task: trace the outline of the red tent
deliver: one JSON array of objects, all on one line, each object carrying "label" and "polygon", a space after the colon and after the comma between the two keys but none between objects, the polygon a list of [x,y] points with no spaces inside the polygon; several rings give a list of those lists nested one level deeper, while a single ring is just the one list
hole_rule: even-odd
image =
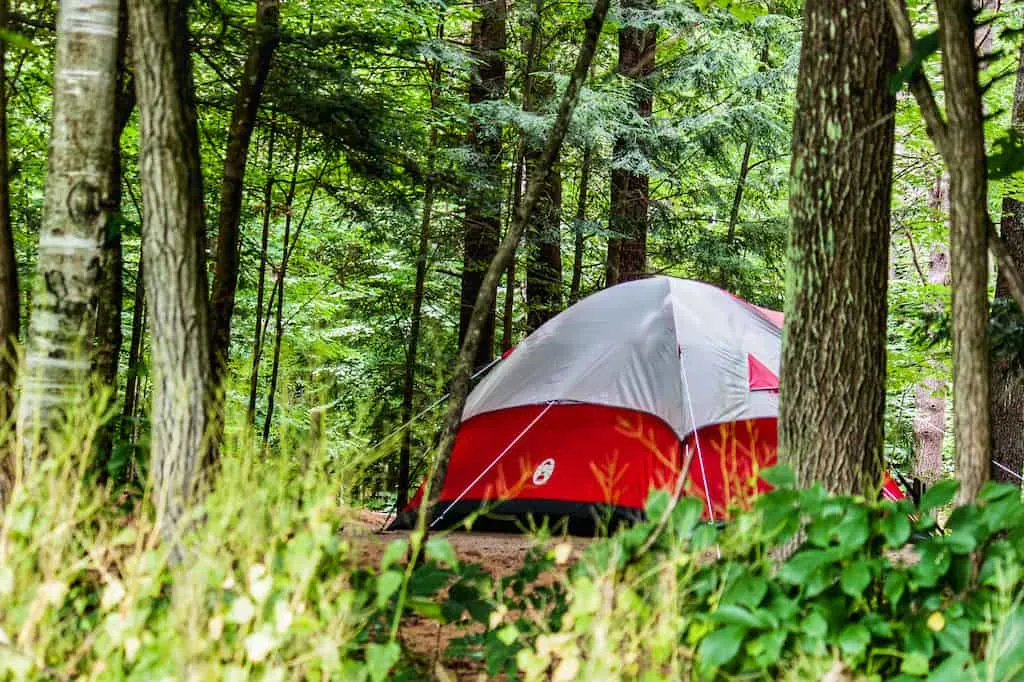
[{"label": "red tent", "polygon": [[[755,495],[769,488],[756,474],[776,462],[778,371],[781,349],[782,313],[760,308],[705,283],[659,277],[616,285],[583,300],[551,319],[504,358],[470,394],[432,526],[446,527],[479,512],[475,526],[521,524],[526,516],[567,518],[573,531],[588,532],[599,518],[638,519],[651,489],[660,488],[704,499],[706,520],[722,520],[733,506],[748,506]],[[422,498],[422,486],[394,526],[409,526]],[[887,476],[881,494],[902,499],[900,488]]]}]

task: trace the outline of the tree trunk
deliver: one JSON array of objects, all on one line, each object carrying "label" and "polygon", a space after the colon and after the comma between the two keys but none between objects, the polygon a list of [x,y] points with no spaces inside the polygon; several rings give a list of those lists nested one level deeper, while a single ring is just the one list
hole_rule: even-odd
[{"label": "tree trunk", "polygon": [[[464,255],[461,288],[459,343],[463,343],[467,333],[474,304],[482,287],[485,272],[497,249],[500,235],[501,210],[500,203],[502,142],[500,132],[474,121],[471,125],[468,142],[478,156],[484,191],[472,191],[467,198],[464,222]],[[480,62],[473,68],[469,89],[469,104],[501,100],[505,85],[505,61],[502,53],[506,46],[506,0],[473,0],[482,17],[472,25],[473,56]],[[495,323],[493,300],[484,321],[481,342],[478,346],[474,364],[478,369],[489,363],[493,354]]]},{"label": "tree trunk", "polygon": [[[991,408],[993,457],[1001,466],[993,466],[991,473],[994,480],[1021,484],[1019,476],[1024,475],[1024,369],[1010,357],[995,357],[992,363]],[[1001,233],[1015,263],[1024,263],[1024,202],[1008,193],[1002,200]],[[1024,50],[1021,50],[1012,109],[1012,126],[1019,134],[1024,134]],[[996,288],[996,299],[1009,299],[1010,293],[1004,268],[1000,265]]]},{"label": "tree trunk", "polygon": [[19,410],[22,441],[30,455],[44,445],[47,432],[60,424],[70,411],[80,409],[91,367],[87,346],[91,340],[91,325],[99,294],[98,283],[110,210],[112,149],[118,33],[118,0],[69,0],[60,4],[58,25],[52,123],[42,225],[39,242],[38,266]]},{"label": "tree trunk", "polygon": [[133,307],[132,324],[122,418],[122,426],[121,437],[127,439],[134,430],[128,431],[128,426],[137,415],[139,376],[144,336],[145,302],[144,267],[144,261],[140,259],[137,273]]},{"label": "tree trunk", "polygon": [[870,0],[809,0],[806,6],[792,144],[789,257],[786,299],[786,324],[781,367],[780,457],[794,467],[799,485],[806,486],[817,481],[836,493],[863,493],[880,487],[883,467],[883,420],[885,407],[887,262],[889,253],[895,98],[889,92],[888,80],[898,61],[895,34],[884,6]]},{"label": "tree trunk", "polygon": [[153,400],[151,442],[151,469],[154,480],[154,498],[163,537],[172,537],[199,488],[204,471],[215,455],[217,443],[211,441],[209,431],[213,384],[205,259],[205,223],[186,0],[129,0],[140,122],[140,174],[143,191],[143,247],[144,271],[152,331]]},{"label": "tree trunk", "polygon": [[[6,40],[0,34],[0,423],[5,423],[11,415],[14,404],[14,387],[17,362],[17,340],[20,329],[20,317],[18,276],[10,212],[8,132],[7,119],[7,87],[5,61],[6,55]],[[8,0],[0,0],[0,28],[8,31]]]},{"label": "tree trunk", "polygon": [[[646,246],[649,199],[649,177],[645,174],[636,174],[627,169],[613,168],[611,172],[611,205],[610,228],[614,235],[609,241],[606,281],[607,286],[644,277],[646,273]],[[619,74],[633,82],[633,97],[638,114],[644,119],[650,119],[653,103],[652,91],[645,81],[653,72],[655,64],[657,29],[626,26],[619,30]],[[657,0],[623,0],[623,11],[649,11],[654,9]],[[619,159],[627,150],[627,141],[619,138],[615,144],[614,156]]]},{"label": "tree trunk", "polygon": [[428,482],[421,518],[425,519],[436,504],[447,470],[470,384],[474,361],[485,325],[485,319],[494,303],[498,282],[514,253],[554,164],[568,129],[580,90],[592,61],[611,0],[596,0],[591,16],[585,22],[586,32],[576,64],[559,106],[554,123],[537,166],[538,171],[530,180],[523,200],[517,208],[511,225],[488,268],[472,311],[469,325],[456,362],[449,401],[437,453]]},{"label": "tree trunk", "polygon": [[270,70],[272,58],[279,41],[279,0],[258,0],[256,17],[252,41],[236,94],[230,123],[222,177],[216,263],[211,301],[212,357],[214,362],[215,382],[220,385],[225,377],[230,347],[231,323],[238,277],[239,257],[239,231],[245,174],[251,137],[255,124],[264,87]]},{"label": "tree trunk", "polygon": [[[275,314],[275,337],[265,419],[262,434],[262,441],[265,447],[268,443],[275,405],[275,399],[279,372],[281,345],[283,334],[283,314],[284,288],[288,263],[292,248],[291,226],[294,201],[297,187],[298,174],[303,146],[303,129],[300,125],[297,131],[291,177],[285,200],[285,226],[283,240],[282,259],[278,271],[275,286],[278,293]],[[315,187],[310,190],[315,192]]]},{"label": "tree trunk", "polygon": [[[119,221],[111,220],[106,231],[101,267],[93,345],[95,352],[95,368],[101,382],[110,392],[110,401],[114,404],[117,390],[117,375],[123,341],[122,324],[123,300],[124,295],[122,234]],[[109,207],[112,213],[120,214],[122,199],[122,150],[121,139],[135,106],[135,90],[127,66],[128,38],[128,17],[126,0],[119,0],[119,35],[117,52],[114,114],[115,126],[113,131]],[[105,464],[112,452],[117,423],[107,423],[99,432],[95,449],[99,456],[98,463]],[[103,466],[101,476],[106,472]]]},{"label": "tree trunk", "polygon": [[579,300],[581,287],[583,260],[585,245],[584,222],[585,224],[588,198],[588,189],[593,150],[589,144],[584,150],[581,167],[578,199],[575,219],[576,223],[575,227],[574,252],[572,275],[569,296],[570,305]]},{"label": "tree trunk", "polygon": [[[560,311],[562,306],[562,269],[560,229],[561,225],[562,185],[561,173],[556,164],[548,174],[536,207],[528,236],[531,243],[527,252],[526,296],[528,305],[527,314],[527,333],[531,333]],[[540,172],[535,166],[536,155],[530,155],[528,162],[530,173]]]},{"label": "tree trunk", "polygon": [[[946,425],[946,382],[938,376],[932,376],[923,380],[915,389],[914,448],[914,468],[915,476],[929,486],[943,476],[943,449]],[[927,280],[932,285],[948,285],[949,269],[949,250],[942,244],[932,244],[929,256]],[[944,174],[939,173],[929,201],[931,209],[938,215],[945,216],[947,209],[948,188]]]},{"label": "tree trunk", "polygon": [[971,0],[939,0],[937,4],[939,20],[939,34],[948,121],[946,159],[950,177],[950,200],[953,345],[954,429],[957,457],[957,470],[961,485],[958,497],[959,502],[973,501],[982,484],[990,477],[991,446],[989,400],[990,365],[989,360],[987,281],[988,268],[987,253],[988,227],[986,169],[981,93],[978,78],[978,57],[974,40],[974,11]]},{"label": "tree trunk", "polygon": [[[400,511],[407,505],[410,482],[410,465],[412,428],[409,424],[413,417],[413,412],[415,393],[415,377],[420,330],[422,305],[424,296],[431,222],[434,197],[434,181],[432,177],[428,177],[424,191],[423,212],[420,234],[417,251],[417,260],[412,310],[403,389],[403,397],[401,423],[405,425],[402,441],[399,460],[398,491],[397,506]],[[431,150],[436,144],[436,133],[432,133]]]},{"label": "tree trunk", "polygon": [[249,381],[249,391],[246,424],[254,426],[255,420],[259,372],[263,347],[263,311],[267,268],[270,219],[272,214],[274,177],[273,158],[276,134],[276,117],[271,122],[267,152],[267,177],[264,185],[261,242],[257,288],[256,316],[253,343],[252,364]]}]

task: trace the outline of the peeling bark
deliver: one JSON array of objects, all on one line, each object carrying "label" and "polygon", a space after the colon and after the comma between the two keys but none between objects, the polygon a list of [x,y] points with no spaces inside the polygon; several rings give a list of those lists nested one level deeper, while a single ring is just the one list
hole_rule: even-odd
[{"label": "peeling bark", "polygon": [[162,535],[172,538],[199,490],[205,470],[215,456],[217,444],[209,439],[212,387],[202,184],[188,30],[187,2],[183,0],[129,0],[130,25],[135,41],[133,47],[140,122],[140,174],[143,192],[143,246],[144,272],[152,337],[152,394],[151,469],[154,485],[154,499]]},{"label": "peeling bark", "polygon": [[885,403],[887,266],[889,253],[895,98],[889,93],[888,80],[897,63],[896,37],[884,6],[872,0],[808,0],[806,7],[792,144],[789,257],[787,273],[786,322],[781,369],[780,458],[794,467],[800,486],[819,481],[836,493],[862,493],[879,488],[883,466],[883,422]]},{"label": "peeling bark", "polygon": [[118,0],[66,0],[59,8],[52,123],[35,289],[19,407],[20,437],[29,457],[44,447],[49,430],[58,427],[70,412],[81,407],[91,369],[88,353],[107,228],[110,217],[112,149],[118,33]]}]

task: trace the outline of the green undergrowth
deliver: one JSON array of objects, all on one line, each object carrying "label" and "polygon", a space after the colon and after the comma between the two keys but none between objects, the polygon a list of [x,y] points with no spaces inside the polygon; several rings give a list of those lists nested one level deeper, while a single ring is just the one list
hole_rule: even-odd
[{"label": "green undergrowth", "polygon": [[[1013,487],[988,486],[978,504],[953,509],[944,528],[936,530],[931,511],[950,504],[956,485],[946,481],[930,489],[919,505],[827,496],[821,488],[794,491],[783,468],[766,473],[777,487],[720,529],[701,522],[701,503],[686,498],[673,507],[664,492],[651,495],[647,522],[593,542],[575,558],[570,544],[550,537],[527,552],[520,570],[501,578],[459,558],[445,537],[411,535],[366,558],[367,539],[354,532],[338,465],[303,453],[267,455],[241,445],[226,452],[214,482],[177,535],[184,559],[174,564],[145,497],[125,501],[114,488],[97,484],[85,459],[72,454],[90,449],[85,440],[53,454],[18,481],[2,514],[0,530],[0,679],[167,680],[363,680],[452,678],[455,667],[531,680],[822,679],[830,670],[851,679],[1024,680],[1024,612],[1020,605],[1024,558],[1024,506]],[[405,629],[411,614],[444,623],[451,639],[442,653],[410,648]],[[801,537],[795,553],[783,560],[781,548],[793,545]]]}]

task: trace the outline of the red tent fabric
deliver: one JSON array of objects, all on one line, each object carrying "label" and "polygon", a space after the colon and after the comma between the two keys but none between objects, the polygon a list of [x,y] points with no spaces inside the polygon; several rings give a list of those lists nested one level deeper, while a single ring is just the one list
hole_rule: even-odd
[{"label": "red tent fabric", "polygon": [[[470,395],[431,526],[446,527],[473,516],[475,527],[516,527],[545,517],[568,520],[571,532],[591,532],[599,520],[639,519],[650,492],[656,488],[703,499],[707,521],[726,519],[731,509],[749,506],[756,495],[770,488],[758,475],[777,459],[777,404],[782,315],[750,304],[709,285],[670,278],[654,278],[619,285],[590,296],[549,321],[504,358]],[[422,486],[396,522],[395,527],[409,526],[422,500]],[[904,494],[887,475],[882,494],[899,500]]]}]

